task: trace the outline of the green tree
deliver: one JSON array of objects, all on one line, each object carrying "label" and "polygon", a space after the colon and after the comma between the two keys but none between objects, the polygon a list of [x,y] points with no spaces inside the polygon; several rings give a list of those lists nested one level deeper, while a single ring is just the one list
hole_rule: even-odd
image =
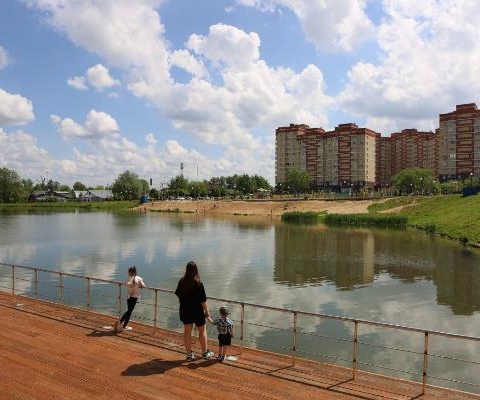
[{"label": "green tree", "polygon": [[23,187],[21,179],[17,172],[4,167],[5,168],[0,168],[0,200],[5,203],[12,202],[16,202],[20,200],[22,196],[23,192]]},{"label": "green tree", "polygon": [[60,188],[60,183],[58,181],[54,181],[50,179],[47,183],[47,189],[51,191],[58,191]]},{"label": "green tree", "polygon": [[296,194],[304,192],[310,187],[311,178],[307,171],[302,171],[296,168],[291,168],[287,173],[286,180],[286,184],[290,191]]},{"label": "green tree", "polygon": [[81,182],[80,181],[76,181],[73,185],[73,190],[78,191],[83,191],[87,190],[87,186]]},{"label": "green tree", "polygon": [[60,184],[59,191],[65,192],[69,192],[71,191],[71,187],[70,189],[69,185],[63,184],[61,186]]},{"label": "green tree", "polygon": [[170,195],[177,196],[186,196],[188,193],[188,186],[189,182],[188,181],[184,176],[180,175],[178,175],[170,180],[169,185],[168,183],[169,191]]},{"label": "green tree", "polygon": [[155,188],[151,188],[149,192],[149,198],[154,200],[158,200],[160,196],[159,190]]},{"label": "green tree", "polygon": [[35,188],[35,186],[32,180],[28,178],[29,179],[22,179],[23,192],[23,196],[22,197],[24,201],[28,200],[28,199],[33,192]]},{"label": "green tree", "polygon": [[150,186],[148,181],[144,179],[140,179],[140,181],[142,185],[142,193],[144,194],[149,193],[150,187]]},{"label": "green tree", "polygon": [[207,194],[207,183],[204,181],[193,181],[189,182],[189,196],[196,198],[204,196]]},{"label": "green tree", "polygon": [[128,170],[127,169],[124,173],[120,174],[114,182],[112,186],[112,192],[117,199],[128,200],[139,199],[141,194],[142,188],[142,184],[140,179],[138,175]]},{"label": "green tree", "polygon": [[392,178],[392,184],[393,186],[399,194],[435,194],[440,192],[440,185],[430,169],[417,167],[413,167],[401,171]]},{"label": "green tree", "polygon": [[257,189],[255,180],[250,178],[250,176],[246,174],[239,176],[237,180],[236,190],[241,193],[245,195],[252,194]]}]

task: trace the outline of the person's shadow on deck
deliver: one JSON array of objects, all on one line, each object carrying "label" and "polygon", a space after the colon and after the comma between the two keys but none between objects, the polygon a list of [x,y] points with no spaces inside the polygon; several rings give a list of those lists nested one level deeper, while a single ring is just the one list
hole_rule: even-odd
[{"label": "person's shadow on deck", "polygon": [[216,360],[200,359],[198,361],[190,362],[183,360],[172,360],[154,359],[152,360],[138,364],[134,364],[130,366],[121,373],[122,376],[144,376],[160,374],[164,374],[171,369],[179,367],[184,366],[190,369],[194,369],[206,367],[215,364]]}]

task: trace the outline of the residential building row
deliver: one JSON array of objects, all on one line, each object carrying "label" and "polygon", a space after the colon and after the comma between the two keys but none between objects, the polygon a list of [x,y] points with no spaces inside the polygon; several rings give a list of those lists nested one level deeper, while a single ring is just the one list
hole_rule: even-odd
[{"label": "residential building row", "polygon": [[456,105],[455,111],[439,115],[439,127],[435,132],[419,131],[415,129],[406,129],[386,136],[367,128],[361,128],[353,123],[340,124],[332,130],[326,131],[322,128],[312,128],[304,124],[294,124],[276,129],[275,182],[278,188],[286,184],[287,173],[291,168],[307,171],[311,177],[313,185],[319,188],[330,188],[334,190],[358,190],[362,188],[381,188],[388,187],[393,176],[406,168],[419,167],[431,169],[439,181],[480,177],[480,111],[475,103]]}]

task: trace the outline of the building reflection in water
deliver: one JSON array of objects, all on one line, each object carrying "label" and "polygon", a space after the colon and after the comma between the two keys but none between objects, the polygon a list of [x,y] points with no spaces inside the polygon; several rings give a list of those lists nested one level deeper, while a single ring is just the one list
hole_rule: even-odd
[{"label": "building reflection in water", "polygon": [[333,231],[320,227],[305,227],[285,225],[278,225],[275,229],[275,258],[274,281],[280,283],[296,286],[319,284],[325,281],[332,282],[340,289],[351,290],[357,285],[372,282],[374,277],[374,238],[371,231]]},{"label": "building reflection in water", "polygon": [[413,283],[418,280],[432,280],[436,287],[438,304],[447,305],[455,315],[471,315],[480,310],[480,255],[442,239],[419,235],[419,232],[357,229],[330,229],[320,226],[301,226],[281,224],[275,227],[275,254],[274,277],[275,283],[295,286],[334,284],[338,290],[350,290],[373,283],[376,276],[386,273],[392,278],[405,283]]}]

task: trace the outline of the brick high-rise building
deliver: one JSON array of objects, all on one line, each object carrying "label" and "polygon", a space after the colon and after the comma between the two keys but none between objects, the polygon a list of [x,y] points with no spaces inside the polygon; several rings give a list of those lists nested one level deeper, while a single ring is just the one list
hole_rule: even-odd
[{"label": "brick high-rise building", "polygon": [[390,184],[391,176],[391,159],[392,155],[391,146],[391,137],[380,137],[377,143],[377,149],[376,172],[376,184],[381,187],[386,187]]},{"label": "brick high-rise building", "polygon": [[275,171],[275,181],[276,185],[285,184],[287,173],[290,169],[295,168],[304,171],[306,170],[306,143],[304,139],[306,130],[310,127],[307,125],[301,124],[301,125],[291,124],[287,127],[280,127],[276,129],[276,148]]},{"label": "brick high-rise building", "polygon": [[436,169],[436,135],[432,132],[421,132],[414,129],[405,129],[400,132],[393,133],[390,140],[391,148],[391,177],[405,169],[414,167],[429,168],[434,174]]},{"label": "brick high-rise building", "polygon": [[475,103],[457,105],[455,111],[448,113],[439,115],[438,146],[438,171],[440,179],[443,181],[451,179],[464,179],[471,176],[480,177],[480,111]]},{"label": "brick high-rise building", "polygon": [[350,123],[338,125],[333,131],[329,131],[324,133],[325,141],[323,157],[324,158],[325,174],[324,186],[331,186],[343,188],[349,187],[357,190],[361,187],[373,187],[376,182],[376,162],[377,142],[380,138],[380,134],[369,129],[365,128],[359,128],[356,124]]}]

